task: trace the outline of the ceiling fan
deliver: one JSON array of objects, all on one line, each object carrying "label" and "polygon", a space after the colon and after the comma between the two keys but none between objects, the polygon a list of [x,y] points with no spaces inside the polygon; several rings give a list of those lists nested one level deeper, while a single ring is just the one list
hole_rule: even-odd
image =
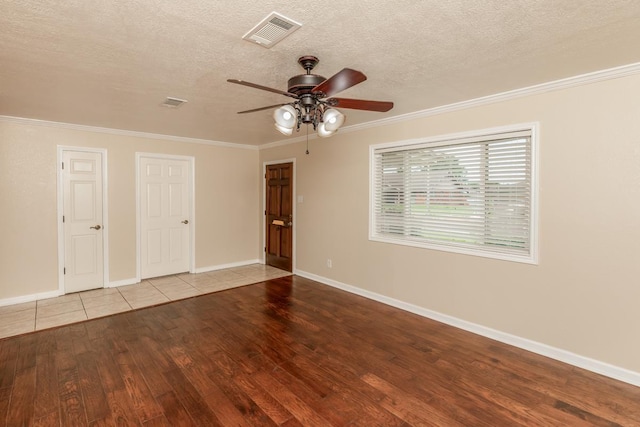
[{"label": "ceiling fan", "polygon": [[321,75],[311,74],[311,70],[320,62],[316,56],[303,56],[298,59],[298,63],[306,70],[306,74],[297,75],[288,80],[288,87],[287,92],[237,79],[228,79],[229,82],[284,95],[296,100],[292,102],[272,105],[238,112],[238,114],[250,113],[278,107],[274,112],[275,126],[279,131],[286,135],[292,135],[294,128],[299,131],[301,124],[311,124],[321,137],[327,137],[335,133],[344,122],[345,116],[339,111],[332,107],[382,112],[386,112],[393,108],[393,103],[389,102],[344,98],[336,98],[331,96],[366,80],[366,76],[362,72],[346,68],[327,79]]}]

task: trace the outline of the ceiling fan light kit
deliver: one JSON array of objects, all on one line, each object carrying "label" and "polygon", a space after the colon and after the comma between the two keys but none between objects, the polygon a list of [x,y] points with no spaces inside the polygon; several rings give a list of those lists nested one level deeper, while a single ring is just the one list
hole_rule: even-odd
[{"label": "ceiling fan light kit", "polygon": [[318,136],[325,138],[330,136],[334,134],[337,130],[332,131],[327,129],[325,123],[322,123],[318,124],[317,129]]},{"label": "ceiling fan light kit", "polygon": [[325,109],[323,116],[323,122],[327,130],[332,131],[337,131],[341,127],[345,120],[345,116],[341,112],[337,110],[332,108],[327,108],[329,109]]},{"label": "ceiling fan light kit", "polygon": [[336,132],[345,121],[345,116],[340,112],[333,108],[322,108],[322,106],[316,107],[316,112],[313,113],[314,119],[316,115],[322,112],[322,120],[318,122],[317,120],[305,121],[305,115],[299,107],[287,103],[274,111],[275,128],[286,136],[292,135],[294,127],[298,131],[301,123],[312,123],[319,136],[324,137],[330,136]]},{"label": "ceiling fan light kit", "polygon": [[275,110],[273,114],[275,122],[275,126],[277,130],[286,135],[291,135],[298,122],[298,111],[291,105],[284,105],[279,108]]},{"label": "ceiling fan light kit", "polygon": [[284,95],[296,99],[292,103],[280,104],[242,111],[237,114],[250,113],[278,107],[274,112],[275,128],[286,136],[292,135],[294,129],[299,132],[301,124],[312,125],[314,130],[322,137],[328,137],[338,131],[345,121],[345,116],[338,110],[332,107],[384,112],[389,111],[393,106],[392,102],[373,101],[356,99],[340,98],[326,98],[349,88],[366,80],[366,76],[362,72],[351,69],[345,68],[328,79],[310,72],[320,60],[313,56],[304,56],[298,59],[298,63],[306,70],[306,74],[295,76],[288,80],[288,91],[283,91],[236,79],[227,79],[228,82],[238,84]]},{"label": "ceiling fan light kit", "polygon": [[274,125],[277,130],[283,134],[287,136],[288,136],[292,135],[294,127],[289,128],[282,126],[277,123],[274,124]]}]

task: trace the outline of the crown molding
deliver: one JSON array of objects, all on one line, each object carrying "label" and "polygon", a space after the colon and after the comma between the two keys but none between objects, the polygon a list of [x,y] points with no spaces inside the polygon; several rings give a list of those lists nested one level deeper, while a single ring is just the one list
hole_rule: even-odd
[{"label": "crown molding", "polygon": [[[579,75],[549,82],[473,99],[409,113],[368,122],[344,127],[339,130],[341,134],[419,119],[442,114],[520,98],[535,95],[586,85],[633,75],[640,73],[640,62],[626,65]],[[259,150],[305,141],[305,137],[297,137],[293,139],[282,140],[259,146]]]},{"label": "crown molding", "polygon": [[[304,142],[308,139],[306,133],[305,135],[289,139],[277,141],[270,143],[265,144],[258,146],[259,150],[267,149],[293,144],[300,142]],[[313,134],[309,134],[308,137],[309,140],[320,139],[320,137],[314,132]],[[345,128],[340,128],[341,132]]]},{"label": "crown molding", "polygon": [[[584,74],[540,84],[491,95],[400,115],[344,127],[339,130],[341,134],[413,120],[490,104],[570,88],[633,75],[640,73],[640,62]],[[269,149],[306,141],[307,135],[260,145],[239,144],[227,142],[185,137],[83,125],[34,119],[0,115],[0,121],[21,123],[27,125],[36,125],[57,128],[102,133],[123,136],[127,136],[217,146],[223,147],[256,150]],[[314,133],[308,135],[309,140],[318,139],[318,135]]]},{"label": "crown molding", "polygon": [[27,118],[0,115],[0,122],[11,122],[26,125],[30,125],[43,126],[62,129],[100,133],[122,136],[126,136],[187,143],[199,144],[232,148],[258,150],[258,146],[244,144],[240,144],[218,141],[194,138],[143,132],[117,129],[91,126]]}]

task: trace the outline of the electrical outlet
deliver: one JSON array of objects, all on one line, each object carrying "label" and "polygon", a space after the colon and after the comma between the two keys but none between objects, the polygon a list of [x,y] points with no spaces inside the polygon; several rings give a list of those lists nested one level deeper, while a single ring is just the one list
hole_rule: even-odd
[{"label": "electrical outlet", "polygon": [[327,259],[326,264],[328,268],[332,268],[332,261],[331,259]]}]

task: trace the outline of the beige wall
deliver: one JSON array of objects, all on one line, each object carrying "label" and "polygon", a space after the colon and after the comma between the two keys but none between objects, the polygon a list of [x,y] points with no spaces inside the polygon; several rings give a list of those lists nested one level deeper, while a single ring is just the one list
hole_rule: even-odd
[{"label": "beige wall", "polygon": [[[297,269],[501,331],[640,373],[640,342],[638,338],[640,291],[640,104],[634,95],[640,93],[640,76],[632,76],[370,129],[343,133],[326,140],[315,139],[310,142],[312,154],[305,156],[303,143],[260,150],[260,162],[290,158],[297,158],[297,194],[304,196],[304,202],[297,204]],[[526,122],[540,122],[539,266],[368,241],[368,151],[371,144],[482,129]],[[326,258],[333,260],[333,269],[326,268]]]},{"label": "beige wall", "polygon": [[[100,147],[108,151],[110,276],[111,282],[135,278],[135,151],[195,156],[196,160],[196,267],[203,268],[262,257],[262,162],[296,157],[296,193],[305,199],[296,206],[297,269],[488,327],[640,373],[640,340],[636,339],[640,316],[640,134],[640,106],[632,95],[640,92],[640,76],[633,76],[355,132],[342,132],[326,140],[315,139],[310,142],[311,155],[305,156],[303,143],[256,151],[47,127],[0,120],[0,300],[57,290],[56,145]],[[536,266],[368,241],[368,151],[371,144],[535,121],[540,122],[540,263]],[[326,268],[326,258],[333,259],[333,269]]]},{"label": "beige wall", "polygon": [[135,152],[173,154],[195,157],[196,223],[196,269],[258,259],[260,255],[257,235],[259,224],[255,214],[259,207],[259,175],[255,166],[258,161],[258,151],[254,150],[189,143],[66,129],[0,120],[0,196],[2,205],[0,211],[0,257],[2,264],[0,271],[0,300],[58,290],[57,255],[56,168],[57,145],[101,148],[106,149],[108,162],[109,272],[111,282],[134,279],[136,275],[136,253]]}]

